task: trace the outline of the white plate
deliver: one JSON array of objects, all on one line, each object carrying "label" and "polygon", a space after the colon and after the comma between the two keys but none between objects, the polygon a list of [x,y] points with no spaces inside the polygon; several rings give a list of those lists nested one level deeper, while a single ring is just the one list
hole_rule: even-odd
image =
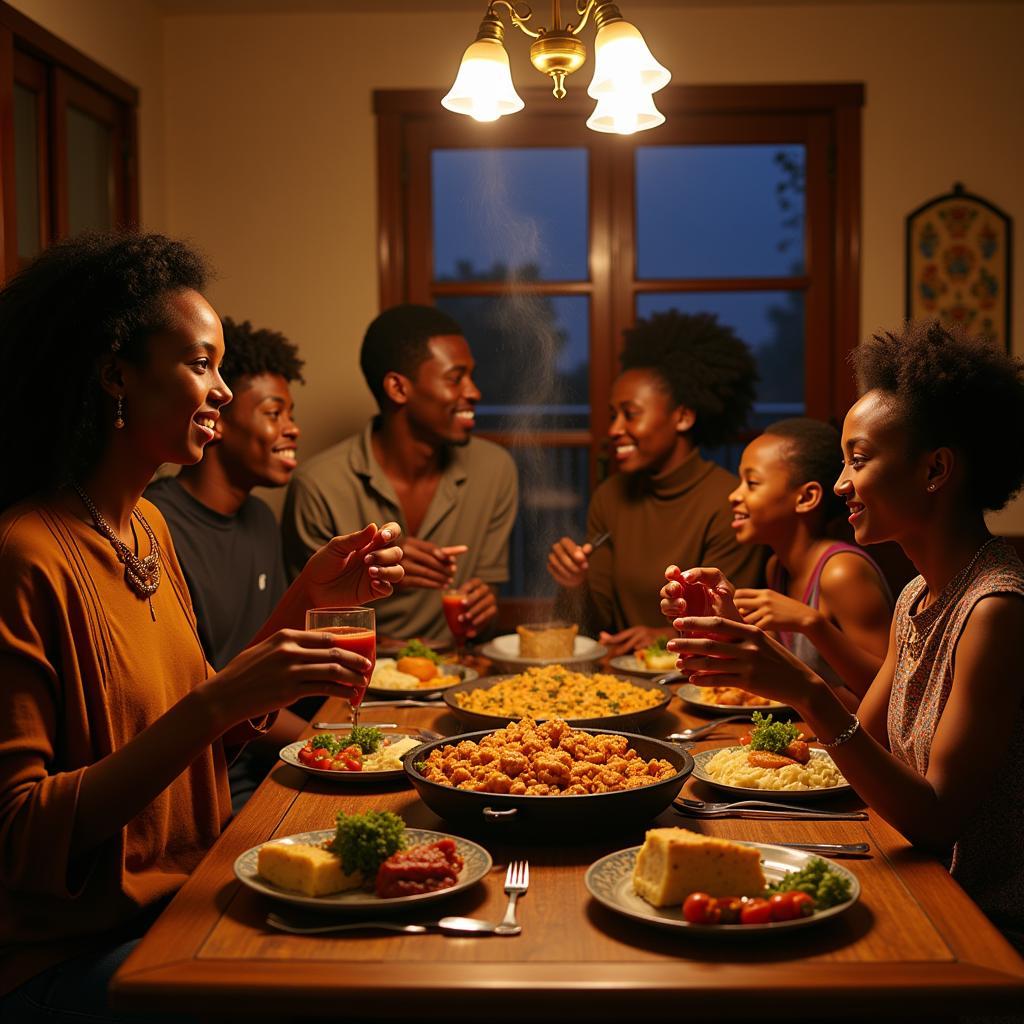
[{"label": "white plate", "polygon": [[615,656],[609,660],[609,667],[630,674],[651,678],[661,677],[672,674],[675,670],[675,660],[668,668],[656,669],[649,669],[643,661],[632,654]]},{"label": "white plate", "polygon": [[[345,783],[373,782],[405,778],[404,768],[373,771],[338,771],[316,768],[306,765],[299,759],[298,752],[305,747],[308,740],[298,740],[279,750],[279,759],[312,775]],[[389,745],[406,738],[418,738],[399,733],[386,733],[385,744]],[[344,739],[345,733],[330,733]]]},{"label": "white plate", "polygon": [[578,635],[574,639],[574,652],[570,658],[552,658],[542,659],[521,657],[519,653],[520,647],[520,638],[518,634],[506,634],[494,638],[479,649],[481,655],[491,660],[507,665],[525,667],[539,665],[559,664],[569,667],[597,662],[607,654],[607,649],[592,638]]},{"label": "white plate", "polygon": [[[845,795],[853,792],[849,783],[832,787],[822,787],[804,790],[783,789],[779,790],[751,788],[731,785],[715,780],[706,773],[705,767],[708,761],[722,749],[736,750],[745,748],[735,746],[711,749],[693,753],[695,766],[692,774],[694,778],[713,786],[740,799],[746,798],[775,799],[784,802],[799,802],[818,799],[834,795]],[[827,752],[816,748],[811,748],[811,758],[829,758]]]},{"label": "white plate", "polygon": [[[844,912],[856,902],[861,892],[858,877],[844,867],[824,857],[830,868],[850,881],[851,898],[847,901],[809,916],[786,921],[757,924],[700,925],[687,922],[683,919],[681,905],[659,908],[650,905],[633,891],[632,879],[636,857],[641,847],[635,846],[603,857],[590,866],[585,876],[585,885],[592,897],[614,912],[657,927],[690,931],[710,935],[748,935],[759,932],[785,930],[812,925]],[[744,842],[740,844],[758,849],[761,854],[765,876],[769,883],[778,881],[786,872],[801,869],[816,855],[805,852],[766,844]]]},{"label": "white plate", "polygon": [[[336,911],[353,911],[377,913],[409,909],[423,903],[432,902],[468,888],[486,876],[492,865],[491,857],[485,849],[477,844],[457,836],[426,830],[407,828],[405,833],[408,846],[435,842],[445,838],[454,840],[458,853],[464,858],[464,866],[458,880],[454,886],[432,892],[391,898],[378,898],[371,891],[363,889],[351,890],[325,896],[313,897],[278,888],[258,875],[257,868],[259,850],[265,843],[254,847],[241,854],[234,863],[234,872],[239,881],[256,892],[297,906]],[[334,828],[290,835],[269,841],[308,845],[319,845],[335,835]]]},{"label": "white plate", "polygon": [[727,705],[707,702],[701,699],[701,687],[690,683],[685,683],[677,689],[676,694],[681,700],[695,708],[715,715],[752,714],[756,711],[765,714],[770,713],[774,714],[785,713],[788,718],[793,710],[787,705],[774,702],[768,705]]},{"label": "white plate", "polygon": [[477,670],[464,666],[453,664],[440,665],[441,674],[446,678],[440,685],[432,685],[435,681],[410,689],[401,689],[375,685],[371,682],[366,691],[371,698],[428,700],[441,697],[444,690],[453,685],[477,679],[479,675]]}]

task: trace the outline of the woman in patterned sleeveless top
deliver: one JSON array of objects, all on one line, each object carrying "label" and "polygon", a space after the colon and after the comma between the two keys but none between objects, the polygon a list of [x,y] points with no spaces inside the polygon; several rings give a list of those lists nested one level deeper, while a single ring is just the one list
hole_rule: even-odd
[{"label": "woman in patterned sleeveless top", "polygon": [[[842,441],[844,466],[835,489],[846,501],[858,543],[898,542],[921,574],[906,586],[897,604],[886,659],[861,704],[857,721],[821,679],[758,627],[721,618],[676,620],[677,627],[713,629],[722,640],[674,639],[669,646],[683,656],[679,664],[698,681],[735,685],[793,705],[819,737],[831,744],[834,760],[863,799],[915,844],[948,859],[953,876],[1018,947],[1024,948],[1024,568],[1008,542],[989,535],[983,513],[1003,507],[1024,481],[1024,362],[932,321],[873,336],[853,354],[861,397],[845,417]],[[686,614],[671,582],[662,591],[665,615]],[[720,587],[722,605],[730,592],[718,573],[701,570],[687,575]]]},{"label": "woman in patterned sleeveless top", "polygon": [[737,589],[733,603],[744,621],[776,634],[780,642],[833,687],[845,705],[854,710],[881,666],[887,649],[893,602],[889,588],[875,561],[861,548],[832,539],[828,534],[833,522],[845,512],[845,504],[832,489],[840,440],[839,432],[830,424],[807,418],[791,418],[771,425],[744,449],[739,469],[740,483],[729,499],[733,510],[732,526],[740,544],[766,544],[773,552],[767,566],[768,589]]}]

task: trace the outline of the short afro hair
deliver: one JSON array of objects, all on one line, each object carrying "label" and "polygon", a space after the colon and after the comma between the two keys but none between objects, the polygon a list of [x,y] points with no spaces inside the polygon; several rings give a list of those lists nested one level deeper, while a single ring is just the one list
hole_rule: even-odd
[{"label": "short afro hair", "polygon": [[907,425],[910,443],[917,452],[949,446],[963,458],[966,468],[966,499],[979,510],[997,510],[1005,506],[1024,481],[1024,363],[984,340],[974,339],[959,327],[945,326],[937,320],[907,321],[898,330],[876,333],[852,352],[849,359],[855,370],[861,395],[878,389],[895,399]]},{"label": "short afro hair", "polygon": [[32,423],[34,428],[13,447],[13,462],[0,477],[0,510],[34,493],[49,491],[86,475],[101,456],[112,416],[112,402],[100,386],[99,371],[103,359],[113,354],[143,365],[148,355],[146,342],[151,335],[172,326],[167,296],[183,289],[203,290],[209,273],[202,257],[182,242],[156,234],[114,233],[81,235],[52,245],[0,290],[0,359],[9,369],[10,423]]},{"label": "short afro hair", "polygon": [[403,304],[386,309],[368,327],[361,347],[360,364],[365,379],[379,406],[383,409],[386,399],[382,381],[388,372],[397,372],[409,378],[414,377],[420,365],[430,357],[428,343],[433,337],[464,334],[461,326],[448,315],[433,307],[411,304]]},{"label": "short afro hair", "polygon": [[281,376],[287,381],[305,383],[301,373],[304,362],[298,355],[297,346],[292,343],[281,333],[267,329],[255,329],[249,320],[237,323],[227,316],[222,318],[225,345],[225,356],[220,367],[220,375],[232,390],[241,379],[266,374]]},{"label": "short afro hair", "polygon": [[804,417],[795,417],[778,421],[765,428],[764,434],[778,437],[786,442],[786,453],[790,469],[789,478],[792,486],[797,487],[809,482],[818,482],[823,491],[821,507],[826,525],[842,513],[846,502],[834,493],[834,485],[840,473],[841,435],[833,425],[822,421]]},{"label": "short afro hair", "polygon": [[719,324],[716,316],[708,313],[686,314],[673,309],[641,320],[624,332],[624,347],[620,357],[622,370],[647,369],[659,376],[673,401],[695,412],[695,424],[689,434],[696,445],[717,446],[733,439],[745,424],[755,396],[755,386],[758,378],[755,361],[749,349],[728,326]]}]

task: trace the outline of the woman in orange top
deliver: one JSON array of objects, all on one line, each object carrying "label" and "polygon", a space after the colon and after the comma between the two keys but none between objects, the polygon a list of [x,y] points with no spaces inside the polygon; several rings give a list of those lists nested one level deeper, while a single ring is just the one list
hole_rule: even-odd
[{"label": "woman in orange top", "polygon": [[105,1010],[105,983],[156,908],[178,888],[219,834],[231,814],[226,769],[228,758],[280,708],[305,695],[346,695],[370,665],[360,656],[331,646],[329,635],[303,630],[305,608],[315,604],[360,604],[386,596],[402,575],[396,523],[334,539],[312,557],[251,646],[216,674],[203,656],[188,593],[164,519],[141,493],[161,462],[197,462],[231,393],[217,373],[224,349],[220,319],[201,294],[206,276],[201,259],[182,244],[157,235],[79,237],[51,248],[0,291],[0,353],[8,370],[9,422],[21,428],[0,486],[0,919],[0,1003],[0,1020],[118,1019]]}]

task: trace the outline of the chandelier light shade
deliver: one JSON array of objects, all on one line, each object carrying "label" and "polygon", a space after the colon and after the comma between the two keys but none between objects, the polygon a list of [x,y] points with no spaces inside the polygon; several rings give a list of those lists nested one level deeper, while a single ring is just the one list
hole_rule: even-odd
[{"label": "chandelier light shade", "polygon": [[658,110],[650,93],[637,92],[622,96],[613,94],[601,97],[587,122],[587,127],[595,131],[623,135],[629,135],[658,126],[666,121],[664,115]]},{"label": "chandelier light shade", "polygon": [[508,56],[501,42],[493,39],[476,40],[466,49],[454,85],[441,101],[444,107],[453,112],[467,115],[480,122],[496,121],[501,116],[517,112],[524,107],[524,102],[515,91]]},{"label": "chandelier light shade", "polygon": [[672,75],[654,57],[636,26],[624,20],[616,3],[611,0],[576,0],[575,12],[579,20],[576,24],[561,24],[560,0],[552,0],[552,26],[533,29],[526,23],[534,16],[530,6],[517,0],[490,0],[475,41],[466,49],[455,82],[441,102],[446,109],[482,121],[492,121],[525,107],[513,84],[508,56],[503,45],[505,29],[497,11],[504,9],[511,24],[531,38],[530,59],[534,67],[551,78],[553,95],[559,99],[566,97],[565,80],[587,61],[587,49],[578,36],[592,16],[596,29],[595,70],[588,92],[598,103],[586,125],[596,131],[629,134],[661,125],[665,119],[655,106],[651,94],[667,85]]},{"label": "chandelier light shade", "polygon": [[619,20],[604,25],[598,30],[595,41],[595,71],[587,94],[596,99],[629,91],[642,91],[650,94],[663,88],[671,79],[671,73],[655,59],[639,31],[630,22]]}]

